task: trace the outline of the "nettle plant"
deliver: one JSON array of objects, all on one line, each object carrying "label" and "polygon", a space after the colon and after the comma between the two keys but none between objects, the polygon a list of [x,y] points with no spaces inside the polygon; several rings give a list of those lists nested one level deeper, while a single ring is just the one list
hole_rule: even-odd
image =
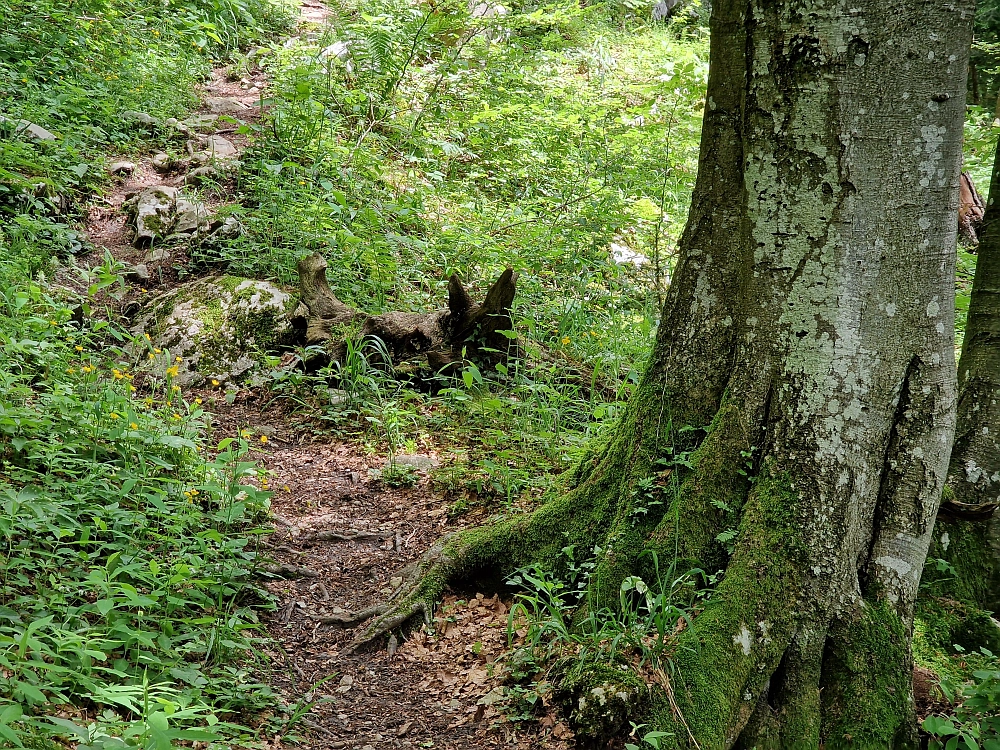
[{"label": "nettle plant", "polygon": [[980,648],[978,655],[987,660],[987,666],[972,672],[972,680],[961,684],[944,679],[939,686],[950,703],[960,702],[953,714],[934,714],[924,720],[922,727],[930,736],[929,747],[934,750],[1000,750],[1000,660],[986,648]]},{"label": "nettle plant", "polygon": [[[200,399],[188,401],[170,375],[158,378],[134,369],[135,352],[152,344],[132,341],[112,325],[96,320],[81,325],[72,305],[51,296],[37,284],[0,284],[0,655],[0,735],[12,745],[71,740],[83,748],[170,747],[182,742],[208,741],[248,731],[227,722],[241,712],[270,703],[270,691],[250,676],[257,608],[266,602],[251,580],[258,563],[257,544],[270,498],[265,475],[248,459],[248,438],[227,439],[213,447],[203,443]],[[115,283],[115,276],[106,268],[90,289]]]}]

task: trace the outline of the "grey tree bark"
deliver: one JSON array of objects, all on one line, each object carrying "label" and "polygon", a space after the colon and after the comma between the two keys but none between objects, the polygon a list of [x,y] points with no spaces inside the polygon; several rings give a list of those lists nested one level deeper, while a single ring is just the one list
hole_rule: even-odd
[{"label": "grey tree bark", "polygon": [[[566,543],[602,549],[591,583],[593,601],[612,603],[625,576],[649,573],[647,551],[681,566],[725,573],[675,651],[672,704],[631,719],[668,730],[679,747],[906,747],[915,741],[909,643],[913,606],[946,475],[955,425],[954,257],[965,89],[973,0],[854,0],[717,0],[713,4],[711,62],[698,179],[676,269],[648,367],[617,429],[578,466],[566,493],[529,516],[458,534],[435,546],[359,640],[364,642],[425,608],[450,580],[507,572],[534,560],[555,560]],[[672,466],[662,515],[634,513],[637,482],[663,474]],[[737,532],[730,551],[717,537],[729,528]],[[627,723],[597,722],[608,732]]]},{"label": "grey tree bark", "polygon": [[978,252],[977,266],[962,352],[958,369],[959,393],[956,433],[941,519],[936,528],[934,555],[949,559],[958,575],[946,584],[946,590],[953,596],[993,612],[1000,610],[1000,440],[1000,276],[1000,155],[997,151]]}]

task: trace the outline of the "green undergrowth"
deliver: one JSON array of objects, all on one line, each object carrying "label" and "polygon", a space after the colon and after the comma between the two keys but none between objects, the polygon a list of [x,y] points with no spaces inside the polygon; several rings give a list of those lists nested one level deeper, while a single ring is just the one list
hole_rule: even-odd
[{"label": "green undergrowth", "polygon": [[661,568],[657,556],[651,555],[649,580],[631,575],[621,582],[615,606],[599,606],[589,588],[601,549],[584,551],[568,544],[554,565],[558,573],[536,564],[521,569],[507,582],[518,589],[509,615],[508,634],[511,652],[505,664],[507,715],[518,720],[534,719],[542,705],[553,699],[561,703],[574,729],[595,743],[629,735],[645,737],[648,743],[673,735],[664,731],[642,732],[630,719],[669,711],[666,695],[672,681],[678,679],[674,664],[675,651],[680,647],[680,635],[691,623],[696,609],[707,592],[700,589],[701,571],[678,572],[672,565]]},{"label": "green undergrowth", "polygon": [[[436,309],[444,304],[448,276],[458,272],[477,298],[508,264],[519,273],[515,310],[518,331],[533,341],[573,354],[615,379],[628,378],[647,349],[684,217],[695,171],[707,50],[704,34],[678,26],[632,27],[625,34],[609,23],[604,5],[581,10],[576,3],[520,4],[504,19],[472,19],[465,1],[416,7],[400,0],[383,0],[360,7],[338,5],[339,15],[318,41],[274,50],[264,61],[274,80],[272,114],[244,159],[240,182],[244,237],[204,254],[203,263],[225,265],[236,273],[272,275],[292,282],[298,257],[316,250],[326,255],[331,286],[342,300],[371,313]],[[615,263],[612,245],[643,263]]]},{"label": "green undergrowth", "polygon": [[[247,458],[247,441],[226,439],[211,447],[204,440],[205,414],[173,384],[171,371],[161,380],[134,368],[151,346],[144,339],[133,344],[120,330],[95,318],[87,300],[67,302],[34,283],[0,284],[0,672],[0,735],[5,746],[55,747],[72,741],[82,748],[166,748],[195,741],[237,743],[252,739],[251,731],[233,722],[274,701],[269,689],[252,676],[259,608],[269,603],[251,580],[258,565],[256,540],[264,533],[269,497],[264,476]],[[92,294],[118,282],[107,265],[86,280]]]},{"label": "green undergrowth", "polygon": [[[242,48],[263,42],[291,26],[293,5],[283,0],[75,0],[0,0],[0,254],[18,263],[1,271],[9,277],[51,272],[52,264],[90,249],[80,229],[86,199],[106,187],[105,167],[109,159],[162,141],[165,135],[128,117],[127,112],[142,112],[159,118],[182,115],[198,104],[194,86],[208,75],[213,65],[236,56]],[[35,138],[22,124],[34,123],[55,136],[52,140]]]},{"label": "green undergrowth", "polygon": [[[552,488],[551,475],[569,468],[584,442],[615,417],[643,368],[686,213],[696,165],[707,54],[707,35],[690,13],[670,24],[649,24],[646,9],[605,2],[581,9],[576,2],[514,3],[503,18],[473,19],[465,1],[419,6],[398,0],[381,0],[362,6],[339,2],[321,38],[274,49],[262,61],[274,81],[270,116],[241,162],[239,218],[247,230],[240,239],[195,254],[201,266],[294,282],[296,261],[306,252],[323,252],[331,286],[340,299],[369,313],[430,311],[445,306],[448,276],[457,272],[477,302],[507,265],[519,272],[513,331],[538,358],[492,369],[468,363],[458,375],[404,382],[366,363],[379,358],[360,344],[337,370],[314,379],[292,371],[275,375],[279,392],[323,416],[335,434],[357,436],[369,449],[389,455],[435,450],[445,459],[434,480],[453,499],[452,515],[483,507],[492,510],[539,498]],[[567,377],[568,365],[583,362],[582,377]]]},{"label": "green undergrowth", "polygon": [[945,709],[936,711],[924,720],[922,727],[929,736],[931,749],[962,748],[991,750],[1000,746],[1000,628],[990,614],[972,605],[946,598],[925,595],[918,599],[913,638],[914,657],[918,664],[933,671],[939,680],[938,687]]}]

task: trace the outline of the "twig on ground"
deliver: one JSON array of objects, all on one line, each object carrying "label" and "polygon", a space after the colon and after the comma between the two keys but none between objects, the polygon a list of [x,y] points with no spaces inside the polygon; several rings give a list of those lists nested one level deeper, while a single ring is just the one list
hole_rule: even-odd
[{"label": "twig on ground", "polygon": [[298,538],[299,541],[370,541],[392,539],[394,532],[390,531],[378,532],[369,532],[349,530],[345,531],[338,531],[330,530],[301,534]]}]

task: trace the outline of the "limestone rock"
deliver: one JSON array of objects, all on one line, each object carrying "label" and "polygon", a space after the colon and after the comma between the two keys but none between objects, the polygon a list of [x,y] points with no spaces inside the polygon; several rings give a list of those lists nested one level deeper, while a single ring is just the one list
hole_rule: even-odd
[{"label": "limestone rock", "polygon": [[16,120],[0,115],[0,124],[13,125],[15,135],[26,134],[32,138],[39,141],[52,141],[57,140],[57,136],[46,129],[38,125],[27,120]]},{"label": "limestone rock", "polygon": [[194,169],[187,174],[184,179],[185,184],[190,185],[198,185],[208,180],[218,180],[220,176],[217,170],[211,166],[202,166]]},{"label": "limestone rock", "polygon": [[151,162],[152,166],[159,172],[167,172],[173,167],[173,159],[167,154],[163,152],[159,152],[152,157]]},{"label": "limestone rock", "polygon": [[485,1],[487,2],[470,3],[469,10],[471,18],[494,18],[507,16],[509,12],[507,8],[499,3]]},{"label": "limestone rock", "polygon": [[126,279],[142,281],[150,279],[150,275],[146,264],[139,264],[129,267],[124,271],[123,275]]},{"label": "limestone rock", "polygon": [[136,233],[134,245],[142,247],[150,245],[155,240],[163,240],[174,235],[192,235],[208,231],[209,223],[209,213],[203,204],[183,196],[178,188],[169,186],[160,185],[150,187],[144,190],[127,203],[126,207],[134,213]]},{"label": "limestone rock", "polygon": [[219,114],[197,114],[189,117],[182,121],[182,124],[193,131],[200,132],[210,132],[216,128],[218,124]]},{"label": "limestone rock", "polygon": [[228,159],[238,155],[238,150],[232,142],[222,136],[216,135],[211,135],[207,138],[205,150],[212,158],[219,159]]},{"label": "limestone rock", "polygon": [[[178,367],[172,382],[182,386],[217,380],[221,383],[240,381],[263,366],[269,353],[291,341],[292,330],[287,320],[287,309],[291,302],[290,294],[268,282],[229,276],[217,276],[197,280],[154,297],[146,305],[133,331],[140,343],[134,353],[138,361],[146,363],[154,374],[165,376],[169,368]],[[142,348],[144,334],[149,334],[148,349]]]},{"label": "limestone rock", "polygon": [[243,228],[239,221],[231,215],[221,222],[216,221],[212,223],[211,232],[209,236],[212,240],[225,240],[234,239],[238,237],[242,234]]},{"label": "limestone rock", "polygon": [[250,107],[237,99],[232,97],[205,97],[204,102],[210,113],[217,114],[238,114],[245,113]]},{"label": "limestone rock", "polygon": [[123,176],[127,176],[133,174],[136,168],[136,164],[130,161],[124,160],[112,162],[108,167],[108,173],[112,175]]},{"label": "limestone rock", "polygon": [[165,238],[170,232],[173,222],[173,215],[178,189],[173,187],[163,186],[154,186],[141,192],[135,199],[136,231],[135,245],[149,245],[153,240]]},{"label": "limestone rock", "polygon": [[438,465],[438,461],[434,457],[421,454],[407,454],[394,457],[384,465],[389,466],[393,464],[410,468],[417,471],[427,472],[433,470]]},{"label": "limestone rock", "polygon": [[207,136],[198,136],[187,141],[185,147],[189,157],[185,160],[174,163],[171,167],[188,167],[192,165],[204,166],[215,160],[221,161],[232,160],[239,155],[239,151],[232,142],[220,135],[211,135]]},{"label": "limestone rock", "polygon": [[121,116],[124,119],[142,126],[152,129],[156,128],[160,126],[160,120],[146,113],[134,111],[124,111]]},{"label": "limestone rock", "polygon": [[317,58],[322,61],[331,60],[336,60],[343,64],[347,73],[352,73],[354,68],[351,58],[350,46],[348,42],[338,41],[322,49]]},{"label": "limestone rock", "polygon": [[175,222],[171,229],[171,234],[195,234],[202,230],[207,229],[209,216],[208,211],[202,203],[178,195],[175,206]]}]

